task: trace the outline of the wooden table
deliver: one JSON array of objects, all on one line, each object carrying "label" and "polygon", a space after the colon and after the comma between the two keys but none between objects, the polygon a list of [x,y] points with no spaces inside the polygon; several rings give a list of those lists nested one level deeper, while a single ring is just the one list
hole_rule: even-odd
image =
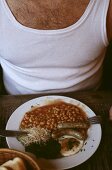
[{"label": "wooden table", "polygon": [[[61,93],[55,95],[60,95],[71,97],[81,101],[82,102],[89,106],[96,114],[101,115],[103,120],[102,127],[102,137],[100,145],[97,150],[91,157],[91,158],[82,164],[71,169],[74,170],[112,170],[112,124],[109,120],[109,111],[110,107],[112,104],[112,91],[96,91],[98,92],[90,91],[82,91],[84,92],[65,93]],[[42,94],[35,94],[33,95],[1,95],[0,98],[0,128],[5,128],[7,121],[10,116],[16,108],[25,102],[29,100],[40,96],[44,96],[46,94],[40,95]],[[0,138],[0,148],[7,147],[8,147],[6,143],[5,138]],[[50,95],[54,95],[56,94],[48,94]]]}]

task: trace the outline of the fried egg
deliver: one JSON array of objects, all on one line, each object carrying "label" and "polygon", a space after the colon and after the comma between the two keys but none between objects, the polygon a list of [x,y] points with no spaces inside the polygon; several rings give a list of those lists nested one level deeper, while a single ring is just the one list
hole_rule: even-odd
[{"label": "fried egg", "polygon": [[74,136],[68,136],[67,135],[63,136],[63,137],[59,139],[59,143],[61,144],[61,151],[60,152],[62,156],[69,156],[75,154],[80,151],[84,144],[84,140],[80,140],[73,137]]}]

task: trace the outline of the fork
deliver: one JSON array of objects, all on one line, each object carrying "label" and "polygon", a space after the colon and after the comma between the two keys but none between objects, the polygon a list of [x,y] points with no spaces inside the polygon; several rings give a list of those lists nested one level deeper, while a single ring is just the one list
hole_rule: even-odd
[{"label": "fork", "polygon": [[101,116],[97,115],[95,116],[90,117],[86,120],[91,124],[99,124],[103,121],[102,120]]}]

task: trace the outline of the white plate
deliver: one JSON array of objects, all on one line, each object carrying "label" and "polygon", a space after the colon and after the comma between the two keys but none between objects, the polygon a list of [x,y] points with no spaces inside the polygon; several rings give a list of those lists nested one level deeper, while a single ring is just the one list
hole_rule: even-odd
[{"label": "white plate", "polygon": [[[84,162],[92,156],[97,149],[100,143],[101,139],[101,135],[102,133],[100,124],[95,124],[91,126],[88,131],[88,137],[81,151],[80,151],[76,154],[71,156],[65,157],[58,159],[38,159],[38,163],[42,169],[47,170],[57,170],[68,169],[76,166],[79,165]],[[56,96],[50,95],[52,96],[45,96],[33,99],[23,104],[15,110],[9,119],[7,123],[6,129],[11,130],[18,130],[21,121],[24,116],[25,113],[31,109],[31,106],[35,106],[37,105],[42,106],[46,104],[48,102],[54,100],[60,99],[64,101],[78,106],[84,110],[87,114],[88,117],[94,116],[95,114],[88,106],[83,103],[79,101],[68,97],[62,96]],[[17,149],[21,151],[25,151],[24,147],[23,146],[16,138],[8,137],[6,139],[9,148]]]}]

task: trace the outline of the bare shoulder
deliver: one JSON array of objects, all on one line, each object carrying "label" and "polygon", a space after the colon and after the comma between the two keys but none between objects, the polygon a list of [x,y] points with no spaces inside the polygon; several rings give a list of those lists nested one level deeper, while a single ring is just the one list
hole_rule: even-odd
[{"label": "bare shoulder", "polygon": [[107,16],[107,30],[108,38],[111,42],[112,38],[112,0],[110,0],[108,11]]}]

